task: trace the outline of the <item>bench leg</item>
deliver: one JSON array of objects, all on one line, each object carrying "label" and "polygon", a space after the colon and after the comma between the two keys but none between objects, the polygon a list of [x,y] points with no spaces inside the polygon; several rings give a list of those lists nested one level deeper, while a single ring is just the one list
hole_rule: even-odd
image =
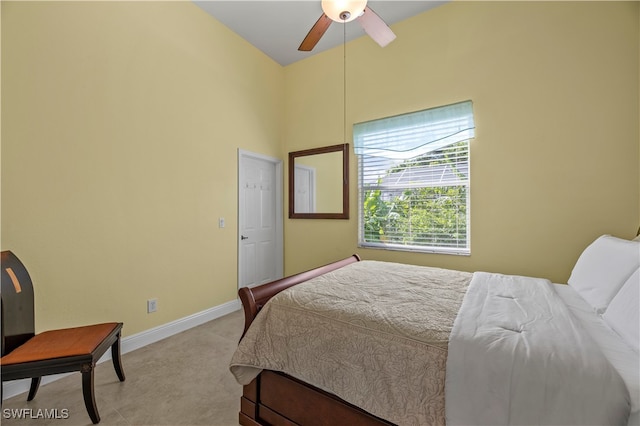
[{"label": "bench leg", "polygon": [[39,387],[41,381],[41,377],[33,377],[31,382],[30,389],[28,394],[27,401],[32,401],[35,397]]},{"label": "bench leg", "polygon": [[82,373],[82,381],[83,395],[86,408],[89,415],[93,423],[96,424],[100,422],[100,416],[99,416],[95,400],[94,391],[94,371],[93,366],[89,365],[83,366]]},{"label": "bench leg", "polygon": [[117,339],[113,344],[111,348],[111,352],[114,368],[118,377],[121,382],[125,380],[125,375],[122,366],[121,358],[120,341],[120,334]]}]

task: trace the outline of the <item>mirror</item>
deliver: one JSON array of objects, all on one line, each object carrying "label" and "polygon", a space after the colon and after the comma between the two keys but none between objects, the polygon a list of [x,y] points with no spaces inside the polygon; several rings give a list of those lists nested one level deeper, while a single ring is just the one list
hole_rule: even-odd
[{"label": "mirror", "polygon": [[312,219],[349,219],[349,214],[349,182],[349,144],[335,145],[289,153],[289,218]]}]

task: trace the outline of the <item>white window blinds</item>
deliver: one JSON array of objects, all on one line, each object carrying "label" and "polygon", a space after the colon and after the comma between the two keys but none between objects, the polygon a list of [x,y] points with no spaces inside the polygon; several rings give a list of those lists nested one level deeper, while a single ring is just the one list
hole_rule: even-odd
[{"label": "white window blinds", "polygon": [[354,125],[354,149],[358,156],[359,172],[360,218],[360,246],[393,249],[465,254],[470,253],[469,236],[469,141],[474,135],[474,124],[471,101],[460,103]]}]

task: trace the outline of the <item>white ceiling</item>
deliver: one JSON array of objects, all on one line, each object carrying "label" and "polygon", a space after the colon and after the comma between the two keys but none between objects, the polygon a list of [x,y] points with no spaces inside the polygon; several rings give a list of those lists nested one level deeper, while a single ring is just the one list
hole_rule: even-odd
[{"label": "white ceiling", "polygon": [[[192,0],[202,9],[280,64],[284,66],[339,45],[343,43],[344,35],[343,24],[333,22],[312,52],[301,52],[297,50],[300,44],[322,13],[321,0],[286,0],[282,1],[266,0],[206,0],[202,1]],[[384,0],[370,0],[367,5],[372,9],[390,26],[395,23],[419,14],[444,3],[446,1],[426,0]],[[359,23],[354,21],[346,24],[346,41],[365,35]]]}]

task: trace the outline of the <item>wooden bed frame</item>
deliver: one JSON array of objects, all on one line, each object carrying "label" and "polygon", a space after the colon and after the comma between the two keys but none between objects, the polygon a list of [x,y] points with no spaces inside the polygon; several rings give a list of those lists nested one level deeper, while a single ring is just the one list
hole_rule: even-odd
[{"label": "wooden bed frame", "polygon": [[[393,425],[331,394],[283,373],[264,369],[261,374],[248,385],[244,386],[238,423],[245,426],[262,425]],[[315,277],[361,260],[358,255],[353,255],[348,258],[320,267],[252,288],[244,287],[238,291],[244,309],[245,321],[243,336],[260,310],[269,299],[281,291]]]}]

